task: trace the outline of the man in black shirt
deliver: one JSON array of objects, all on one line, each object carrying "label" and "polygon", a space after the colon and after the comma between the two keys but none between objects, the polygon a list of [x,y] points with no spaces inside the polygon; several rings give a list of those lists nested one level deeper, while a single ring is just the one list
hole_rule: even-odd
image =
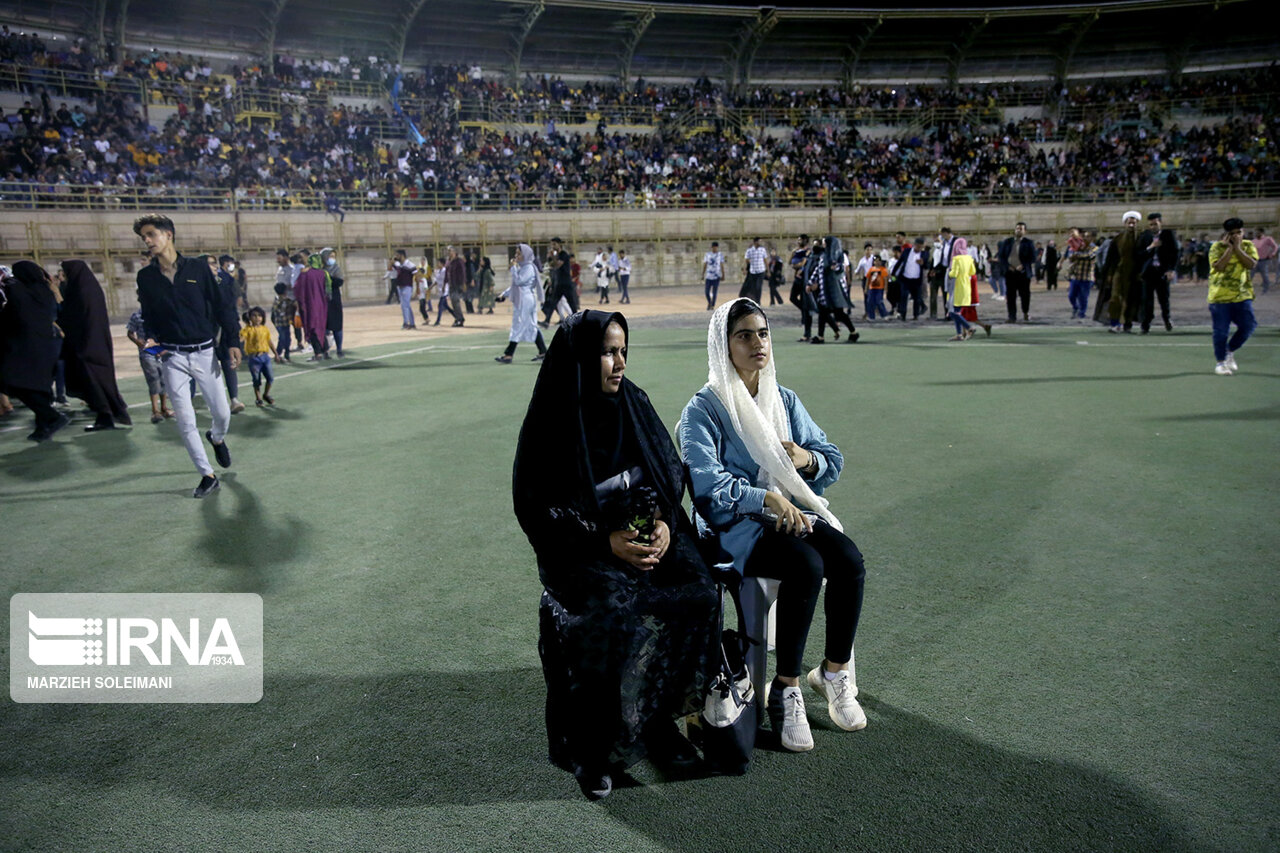
[{"label": "man in black shirt", "polygon": [[202,477],[192,496],[200,499],[220,486],[198,434],[190,384],[193,380],[199,385],[213,420],[212,429],[204,434],[212,445],[219,465],[225,468],[231,464],[231,456],[224,439],[230,424],[230,405],[214,352],[214,340],[219,330],[227,343],[230,366],[233,371],[240,363],[239,328],[233,294],[219,285],[205,260],[178,255],[174,243],[174,225],[168,217],[152,213],[136,219],[133,229],[144,241],[152,260],[137,273],[137,293],[143,316],[147,318],[147,348],[155,347],[162,361],[164,376],[186,450]]},{"label": "man in black shirt", "polygon": [[564,298],[570,307],[572,313],[577,313],[579,309],[578,294],[572,279],[570,254],[563,249],[563,241],[558,237],[551,239],[551,255],[550,259],[551,270],[552,296],[547,300],[546,321],[542,324],[544,328],[548,327],[551,313],[560,298]]}]

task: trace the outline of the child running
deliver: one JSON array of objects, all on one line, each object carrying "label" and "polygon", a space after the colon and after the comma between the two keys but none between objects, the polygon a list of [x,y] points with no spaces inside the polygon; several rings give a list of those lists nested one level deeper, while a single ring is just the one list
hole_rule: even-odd
[{"label": "child running", "polygon": [[[242,317],[247,325],[240,330],[240,336],[243,343],[243,349],[250,369],[257,405],[261,407],[264,403],[274,405],[274,400],[270,394],[273,381],[272,357],[280,358],[271,342],[269,329],[266,324],[266,313],[261,307],[254,307]],[[282,334],[281,338],[287,347],[287,338]],[[265,388],[261,387],[265,377]]]}]

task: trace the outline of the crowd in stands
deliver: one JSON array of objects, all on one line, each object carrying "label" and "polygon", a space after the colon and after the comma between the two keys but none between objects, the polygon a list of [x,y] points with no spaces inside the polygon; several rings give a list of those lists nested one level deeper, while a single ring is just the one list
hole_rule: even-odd
[{"label": "crowd in stands", "polygon": [[[80,186],[145,188],[158,194],[172,188],[214,188],[257,201],[340,199],[343,203],[392,207],[440,203],[440,193],[476,206],[500,206],[516,199],[569,204],[578,195],[628,206],[713,202],[732,197],[755,203],[793,203],[834,192],[872,199],[939,198],[961,201],[999,194],[1089,188],[1095,192],[1184,188],[1211,189],[1219,184],[1280,180],[1277,115],[1237,116],[1208,127],[1165,126],[1161,120],[1074,122],[1062,143],[1042,144],[1045,118],[999,125],[976,115],[948,119],[925,131],[875,137],[829,123],[805,122],[782,134],[721,127],[717,133],[683,134],[668,126],[651,133],[613,133],[602,121],[593,132],[566,132],[551,122],[540,132],[506,133],[459,124],[462,101],[538,99],[548,104],[716,103],[724,92],[705,77],[680,88],[596,82],[573,89],[559,77],[528,77],[519,92],[483,75],[477,67],[441,66],[402,76],[399,96],[422,141],[391,141],[408,130],[388,109],[329,105],[328,99],[307,97],[307,88],[346,74],[388,83],[398,70],[380,59],[297,60],[282,54],[270,70],[259,63],[218,75],[203,58],[156,52],[97,60],[80,44],[52,53],[37,36],[0,32],[0,50],[15,61],[164,80],[179,86],[176,113],[155,129],[143,119],[139,104],[119,93],[98,89],[86,105],[67,106],[43,91],[13,114],[0,116],[0,186],[40,184],[54,194]],[[1012,87],[952,91],[917,85],[897,91],[816,89],[802,93],[758,86],[744,96],[746,102],[806,107],[971,102],[985,98],[994,104]],[[1176,83],[1139,81],[1072,88],[1064,94],[1072,101],[1150,96],[1157,89],[1179,96],[1236,91],[1246,84],[1276,87],[1272,69]],[[282,92],[279,122],[237,122],[237,92]]]}]

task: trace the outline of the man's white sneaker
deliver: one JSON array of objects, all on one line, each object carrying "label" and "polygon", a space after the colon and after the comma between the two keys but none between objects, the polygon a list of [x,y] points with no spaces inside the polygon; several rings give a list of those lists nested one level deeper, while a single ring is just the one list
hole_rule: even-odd
[{"label": "man's white sneaker", "polygon": [[1218,362],[1214,370],[1215,374],[1225,376],[1232,375],[1233,372],[1226,362]]},{"label": "man's white sneaker", "polygon": [[810,751],[814,745],[810,728],[807,720],[802,693],[799,687],[786,687],[779,690],[776,684],[771,684],[767,704],[767,712],[773,729],[778,735],[783,748],[795,752]]},{"label": "man's white sneaker", "polygon": [[834,679],[827,679],[823,671],[825,667],[821,665],[808,673],[807,678],[808,684],[825,699],[831,720],[839,727],[847,731],[856,731],[866,727],[867,721],[865,713],[855,698],[857,692],[848,670],[841,670]]},{"label": "man's white sneaker", "polygon": [[1239,369],[1233,354],[1229,351],[1224,362],[1223,362],[1227,367],[1230,370],[1234,373]]}]

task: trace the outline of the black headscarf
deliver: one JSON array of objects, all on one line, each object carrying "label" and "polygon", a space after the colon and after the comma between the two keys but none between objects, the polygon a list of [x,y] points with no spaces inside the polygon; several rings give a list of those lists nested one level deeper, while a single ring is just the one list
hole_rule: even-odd
[{"label": "black headscarf", "polygon": [[38,286],[50,289],[48,276],[44,268],[32,261],[22,260],[15,263],[12,268],[13,277],[31,289]]},{"label": "black headscarf", "polygon": [[69,352],[64,354],[64,359],[69,356],[94,363],[114,366],[113,353],[105,295],[99,282],[84,260],[72,259],[60,263],[66,279],[62,289],[63,303],[59,322],[66,336],[66,348]]},{"label": "black headscarf", "polygon": [[611,532],[603,529],[594,485],[618,471],[610,470],[635,453],[646,483],[654,489],[662,515],[670,520],[679,513],[683,486],[683,467],[672,440],[645,393],[624,376],[617,395],[601,391],[600,356],[607,326],[616,321],[627,334],[627,322],[621,314],[586,310],[570,317],[557,332],[544,359],[520,434],[513,473],[513,499],[517,516],[536,551],[575,551],[573,539],[591,538]]}]

